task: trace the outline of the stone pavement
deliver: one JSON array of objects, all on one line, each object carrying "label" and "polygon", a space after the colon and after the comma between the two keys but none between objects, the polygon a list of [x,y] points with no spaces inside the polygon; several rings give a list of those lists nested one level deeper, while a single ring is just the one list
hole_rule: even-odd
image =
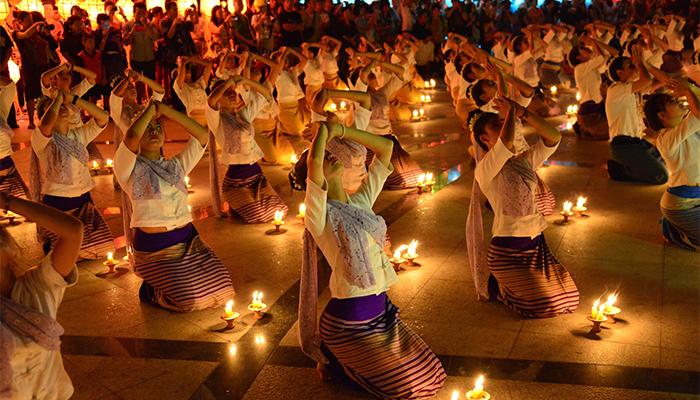
[{"label": "stone pavement", "polygon": [[[558,205],[581,194],[588,196],[589,218],[575,218],[568,226],[554,223],[562,217],[549,216],[550,227],[544,232],[551,249],[572,274],[582,295],[578,312],[549,319],[524,320],[498,303],[478,303],[466,258],[465,225],[474,170],[467,160],[467,143],[443,92],[435,92],[436,103],[425,108],[430,121],[396,125],[401,142],[426,170],[435,172],[439,181],[433,193],[420,195],[408,190],[382,193],[374,209],[386,218],[394,246],[417,238],[420,267],[407,267],[388,294],[401,310],[401,318],[416,330],[441,358],[450,378],[437,399],[461,399],[480,373],[486,376],[486,390],[496,399],[697,399],[700,392],[700,255],[666,245],[660,233],[658,202],[665,187],[611,182],[603,166],[609,154],[606,142],[580,142],[569,132],[548,165],[539,171],[556,196]],[[341,379],[325,384],[317,380],[312,364],[300,351],[295,337],[302,226],[293,216],[304,194],[290,191],[286,167],[264,167],[266,175],[290,207],[286,235],[265,236],[271,225],[244,225],[235,220],[210,218],[208,183],[208,159],[204,158],[190,176],[194,187],[190,199],[198,230],[231,272],[236,293],[234,309],[243,315],[233,331],[222,331],[221,309],[182,314],[170,313],[140,303],[137,295],[140,279],[127,270],[105,277],[101,262],[81,262],[79,284],[67,291],[57,319],[67,331],[63,341],[64,362],[77,390],[74,399],[363,399],[369,396]],[[591,337],[586,317],[594,300],[611,290],[619,290],[620,321]],[[110,175],[99,175],[93,195],[116,237],[122,235],[120,208]],[[32,258],[39,257],[31,223],[10,227]],[[23,177],[28,177],[28,132],[19,129],[15,139],[18,150],[15,157]],[[255,320],[246,308],[254,290],[262,290],[270,313],[261,320]],[[168,124],[166,153],[173,154],[184,144],[185,134]],[[110,127],[97,141],[105,157],[113,155]],[[319,308],[329,298],[325,290]]]}]

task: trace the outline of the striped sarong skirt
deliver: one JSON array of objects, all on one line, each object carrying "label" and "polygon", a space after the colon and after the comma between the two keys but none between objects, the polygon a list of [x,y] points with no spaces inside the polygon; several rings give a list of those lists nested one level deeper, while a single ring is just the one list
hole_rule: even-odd
[{"label": "striped sarong skirt", "polygon": [[440,390],[446,380],[446,374],[439,360],[423,340],[399,319],[399,309],[385,297],[372,295],[356,299],[343,299],[342,302],[359,302],[361,308],[367,306],[361,303],[370,297],[383,301],[383,305],[375,316],[359,320],[349,317],[342,318],[328,310],[331,304],[323,312],[320,319],[320,335],[324,349],[332,362],[337,362],[348,377],[372,394],[383,399],[415,399],[432,397]]},{"label": "striped sarong skirt", "polygon": [[[384,185],[384,189],[389,190],[399,190],[411,188],[415,188],[418,184],[418,178],[423,172],[420,166],[411,158],[409,153],[403,149],[397,137],[392,134],[382,136],[391,140],[394,144],[391,160],[393,171],[387,179]],[[371,150],[367,150],[367,165],[372,161],[374,154]]]},{"label": "striped sarong skirt", "polygon": [[[83,241],[79,253],[79,259],[96,259],[102,257],[108,252],[114,251],[114,238],[108,226],[102,216],[97,209],[88,191],[81,196],[71,198],[47,195],[43,195],[42,202],[43,203],[65,212],[79,219],[83,224]],[[57,235],[43,228],[39,228],[39,234],[49,241],[52,247],[58,239]]]},{"label": "striped sarong skirt", "polygon": [[686,249],[698,251],[700,248],[700,205],[695,207],[683,210],[672,210],[661,208],[662,216],[662,231],[664,236],[668,241]]},{"label": "striped sarong skirt", "polygon": [[231,277],[221,261],[201,240],[193,224],[173,231],[150,234],[137,229],[134,236],[134,271],[153,293],[149,300],[166,309],[183,312],[199,310],[219,306],[233,297],[234,293]]},{"label": "striped sarong skirt", "polygon": [[227,172],[222,185],[222,197],[227,201],[232,212],[244,219],[246,223],[265,223],[273,220],[275,211],[281,210],[286,215],[288,208],[266,179],[259,165],[255,163],[250,165],[229,165]]},{"label": "striped sarong skirt", "polygon": [[4,192],[16,197],[22,197],[29,198],[29,192],[25,183],[22,179],[10,155],[0,160],[0,192]]},{"label": "striped sarong skirt", "polygon": [[546,185],[542,179],[537,174],[537,185],[535,189],[535,201],[537,209],[542,215],[547,216],[552,215],[555,209],[556,205],[556,200],[554,195],[550,188]]},{"label": "striped sarong skirt", "polygon": [[498,299],[519,314],[527,318],[544,318],[572,312],[577,308],[579,301],[579,292],[570,274],[559,262],[550,251],[542,234],[533,239],[518,237],[492,237],[488,252],[488,265],[490,273],[498,283]]}]

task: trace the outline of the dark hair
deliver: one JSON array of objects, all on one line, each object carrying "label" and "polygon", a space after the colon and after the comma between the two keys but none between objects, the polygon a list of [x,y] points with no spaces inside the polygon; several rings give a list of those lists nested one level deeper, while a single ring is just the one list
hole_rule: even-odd
[{"label": "dark hair", "polygon": [[477,63],[471,62],[467,64],[466,64],[462,70],[462,76],[466,81],[471,83],[477,80],[477,78],[475,75],[474,70],[479,66]]},{"label": "dark hair", "polygon": [[307,159],[308,157],[308,148],[301,153],[296,164],[292,168],[289,174],[290,185],[293,190],[304,191],[306,190],[306,182],[308,175]]},{"label": "dark hair", "polygon": [[136,1],[135,3],[134,1],[133,8],[134,10],[139,9],[146,11],[147,9],[146,3],[143,1]]},{"label": "dark hair", "polygon": [[568,55],[567,60],[572,67],[574,67],[580,64],[581,62],[578,58],[581,53],[581,47],[579,46],[573,46]]},{"label": "dark hair", "polygon": [[484,151],[488,151],[488,146],[482,141],[481,136],[486,133],[486,126],[490,123],[499,119],[498,114],[483,111],[479,110],[473,110],[469,115],[469,125],[472,131],[473,136],[476,142]]},{"label": "dark hair", "polygon": [[96,21],[99,26],[101,23],[102,22],[110,19],[110,18],[107,14],[101,13],[96,16]]},{"label": "dark hair", "polygon": [[20,11],[17,15],[16,19],[20,21],[20,22],[31,15],[29,12],[25,11]]},{"label": "dark hair", "polygon": [[217,5],[212,8],[211,13],[211,19],[210,17],[211,22],[215,24],[217,27],[223,24],[224,20],[223,15],[221,19],[220,19],[216,16],[217,12],[217,11],[221,10],[223,14],[223,9],[221,5]]},{"label": "dark hair", "polygon": [[526,39],[524,36],[520,35],[515,37],[512,41],[513,45],[513,50],[516,55],[520,55],[522,52],[520,48]]},{"label": "dark hair", "polygon": [[165,5],[165,10],[166,12],[171,10],[173,8],[177,8],[177,2],[173,0],[169,0],[165,2],[164,7]]},{"label": "dark hair", "polygon": [[651,130],[658,131],[664,128],[663,122],[662,121],[658,114],[666,109],[666,106],[673,101],[673,97],[671,95],[664,93],[658,93],[650,95],[644,97],[644,103],[643,108],[646,124]]},{"label": "dark hair", "polygon": [[80,22],[81,25],[83,25],[83,22],[81,17],[79,16],[71,16],[65,21],[64,25],[65,27],[69,27],[73,24],[77,22]]},{"label": "dark hair", "polygon": [[488,79],[481,79],[472,85],[471,94],[472,99],[479,108],[489,102],[484,100],[480,98],[484,94],[486,86],[489,82],[493,82]]},{"label": "dark hair", "polygon": [[34,23],[38,22],[45,21],[45,19],[41,12],[37,11],[31,11],[32,20]]},{"label": "dark hair", "polygon": [[611,62],[609,63],[608,72],[610,79],[618,83],[620,80],[618,72],[622,69],[625,62],[632,60],[628,57],[618,56],[613,58]]},{"label": "dark hair", "polygon": [[163,13],[163,9],[159,6],[158,6],[151,8],[149,11],[149,18],[153,19],[155,16],[164,14]]}]

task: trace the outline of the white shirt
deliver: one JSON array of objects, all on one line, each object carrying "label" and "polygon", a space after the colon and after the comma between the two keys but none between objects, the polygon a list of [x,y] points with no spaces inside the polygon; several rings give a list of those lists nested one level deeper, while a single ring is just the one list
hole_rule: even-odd
[{"label": "white shirt", "polygon": [[[262,95],[256,91],[250,91],[244,97],[246,105],[237,113],[237,117],[250,124],[250,129],[235,133],[235,135],[240,135],[241,144],[240,149],[237,153],[230,153],[226,151],[225,140],[225,132],[226,126],[222,122],[222,111],[211,108],[207,102],[206,117],[209,128],[214,134],[217,142],[222,149],[221,158],[221,163],[228,165],[247,165],[255,163],[263,157],[263,152],[257,144],[254,138],[254,130],[252,123],[262,110],[268,103],[267,99]],[[223,118],[229,118],[233,116],[228,115]]]},{"label": "white shirt", "polygon": [[678,27],[678,22],[676,19],[672,19],[667,28],[666,33],[666,38],[668,45],[668,50],[679,52],[683,50],[683,36],[678,30],[682,29],[682,26]]},{"label": "white shirt", "polygon": [[[13,376],[13,386],[17,391],[12,399],[63,400],[69,399],[73,395],[74,389],[70,379],[64,368],[60,351],[49,351],[33,341],[26,343],[23,339],[13,336],[15,351],[11,361]],[[11,294],[11,299],[17,303],[49,316],[55,319],[66,288],[75,285],[78,280],[78,272],[75,266],[65,279],[52,267],[51,252],[40,261],[38,268],[29,271],[15,282]]]},{"label": "white shirt", "polygon": [[542,40],[547,44],[544,55],[544,60],[557,63],[560,63],[564,61],[564,53],[563,40],[565,39],[566,33],[557,33],[553,30],[549,30]]},{"label": "white shirt", "polygon": [[508,59],[506,55],[506,48],[501,42],[497,42],[493,45],[492,49],[493,55],[496,59],[508,62]]},{"label": "white shirt", "polygon": [[[324,76],[322,71],[321,66],[317,60],[311,59],[307,61],[307,62],[304,68],[305,77],[304,78],[304,84],[307,86],[321,86],[324,82]],[[337,69],[337,62],[336,67]]]},{"label": "white shirt", "polygon": [[[191,214],[188,209],[188,196],[174,186],[159,178],[161,199],[134,200],[131,180],[137,156],[122,142],[115,154],[114,167],[114,173],[117,180],[130,199],[132,204],[131,228],[146,227],[164,227],[171,230],[192,222]],[[179,162],[186,176],[194,168],[204,154],[206,146],[202,146],[197,139],[190,138],[184,149],[173,158]]]},{"label": "white shirt", "polygon": [[700,120],[690,113],[683,120],[676,128],[662,130],[657,139],[656,146],[664,159],[668,168],[670,177],[668,181],[669,187],[682,186],[682,185],[693,186],[700,184]]},{"label": "white shirt", "polygon": [[318,58],[322,72],[325,75],[332,76],[337,74],[339,70],[337,60],[338,52],[337,50],[330,53],[323,51],[319,52]]},{"label": "white shirt", "polygon": [[514,76],[524,81],[533,87],[539,86],[539,78],[537,70],[537,65],[532,53],[528,50],[515,57],[513,61],[513,72]]},{"label": "white shirt", "polygon": [[392,76],[383,87],[378,90],[384,96],[386,96],[387,101],[387,105],[384,110],[376,111],[370,114],[371,118],[367,127],[367,130],[372,133],[379,135],[391,134],[392,130],[391,122],[389,116],[389,101],[398,90],[402,87],[404,82],[399,79],[396,75],[392,74]]},{"label": "white shirt", "polygon": [[[534,213],[524,216],[514,216],[506,214],[507,203],[514,200],[508,197],[512,194],[502,189],[509,183],[503,181],[501,170],[509,159],[515,156],[499,138],[495,146],[487,152],[483,159],[476,164],[475,176],[483,193],[488,199],[494,211],[494,219],[492,230],[492,237],[525,237],[534,238],[544,231],[547,226],[546,220],[536,208],[534,192],[529,200],[533,203],[528,206]],[[548,148],[542,141],[538,141],[534,146],[530,147],[522,157],[528,157],[534,171],[550,156],[555,152],[559,144]]]},{"label": "white shirt", "polygon": [[650,65],[656,68],[660,68],[663,63],[663,58],[664,52],[660,47],[655,47],[654,50],[650,50],[647,48],[643,49],[643,59]]},{"label": "white shirt", "polygon": [[[46,147],[53,139],[53,135],[59,135],[60,133],[53,133],[51,137],[45,137],[38,127],[32,132],[31,143],[34,151],[38,157],[43,179],[42,186],[42,193],[55,196],[66,197],[78,197],[91,190],[95,185],[91,177],[88,165],[82,164],[74,157],[70,156],[70,163],[72,176],[71,181],[73,183],[67,185],[52,181],[50,174],[46,174],[50,167],[48,154],[46,152]],[[66,134],[69,138],[81,144],[85,147],[97,137],[106,127],[100,127],[93,118],[81,126],[70,128]]]},{"label": "white shirt", "polygon": [[610,140],[617,136],[622,135],[641,138],[643,135],[643,129],[636,94],[632,92],[633,83],[614,82],[608,89],[605,103],[605,107],[609,129]]},{"label": "white shirt", "polygon": [[176,79],[173,87],[176,93],[186,108],[188,116],[196,118],[200,121],[205,112],[207,103],[207,95],[205,91],[206,87],[206,83],[202,76],[199,80],[192,84],[185,83],[185,84],[181,86]]},{"label": "white shirt", "polygon": [[[79,83],[72,87],[71,87],[69,92],[74,95],[81,97],[90,90],[94,85],[88,82],[87,78],[83,78]],[[43,95],[50,97],[55,97],[57,93],[57,89],[54,87],[45,87],[43,83],[40,79],[41,90]]]},{"label": "white shirt", "polygon": [[[121,97],[112,92],[109,99],[110,111],[110,115],[116,126],[121,132],[123,135],[131,125],[132,121],[131,117],[125,113],[123,113],[123,97]],[[164,93],[153,92],[153,95],[151,96],[151,100],[161,101],[164,97]]]},{"label": "white shirt", "polygon": [[12,145],[12,139],[14,132],[7,123],[7,119],[17,91],[15,82],[12,82],[7,85],[0,88],[0,159],[10,156],[13,152]]},{"label": "white shirt", "polygon": [[589,60],[581,63],[574,67],[574,75],[576,84],[581,96],[579,103],[582,104],[588,101],[592,101],[595,103],[600,103],[603,99],[600,90],[602,82],[601,73],[601,69],[605,67],[605,58],[601,55],[597,55]]},{"label": "white shirt", "polygon": [[277,92],[277,99],[278,103],[293,103],[305,97],[304,93],[299,85],[298,76],[299,74],[293,70],[294,71],[283,70],[279,75],[275,85]]},{"label": "white shirt", "polygon": [[[331,296],[338,299],[351,298],[383,293],[399,279],[383,250],[384,243],[378,243],[367,233],[368,241],[370,246],[368,250],[371,264],[375,279],[375,284],[371,287],[362,289],[348,282],[342,269],[346,268],[345,264],[335,239],[332,227],[327,219],[327,191],[310,180],[307,180],[305,226],[309,231],[328,262],[332,270],[329,282]],[[391,164],[387,167],[375,158],[369,168],[369,173],[357,192],[348,196],[348,204],[372,212],[373,205],[381,191],[386,178],[390,175],[393,169]]]}]

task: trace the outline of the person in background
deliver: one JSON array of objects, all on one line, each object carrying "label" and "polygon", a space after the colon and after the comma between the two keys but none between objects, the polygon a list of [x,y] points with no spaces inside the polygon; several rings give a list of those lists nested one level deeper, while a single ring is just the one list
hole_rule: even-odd
[{"label": "person in background", "polygon": [[6,123],[12,104],[17,93],[17,88],[15,82],[8,78],[0,76],[0,192],[7,192],[15,196],[21,196],[29,198],[29,192],[16,167],[12,157],[13,152],[12,143],[13,132],[11,127]]},{"label": "person in background", "polygon": [[56,321],[57,311],[62,301],[66,288],[76,285],[79,275],[76,266],[76,261],[83,237],[83,225],[78,219],[52,207],[18,198],[3,191],[0,195],[0,209],[13,212],[30,220],[53,234],[57,239],[54,249],[32,268],[27,268],[22,255],[25,249],[19,247],[5,227],[0,227],[0,342],[3,346],[3,355],[0,359],[0,370],[3,376],[0,380],[0,393],[12,399],[40,399],[67,400],[73,395],[74,389],[71,381],[64,368],[60,350],[60,337],[64,331],[60,324]]},{"label": "person in background", "polygon": [[256,34],[256,39],[258,51],[264,54],[270,54],[274,48],[274,34],[275,22],[268,6],[263,6],[258,13],[254,15],[251,21],[252,27]]},{"label": "person in background", "polygon": [[96,49],[95,40],[96,34],[93,32],[85,32],[83,36],[82,42],[84,49],[79,55],[80,60],[85,69],[91,71],[95,74],[94,85],[84,94],[81,97],[95,103],[102,97],[103,108],[109,110],[109,97],[110,89],[104,76],[102,61],[102,52]]},{"label": "person in background", "polygon": [[[9,66],[8,63],[11,58],[14,46],[11,38],[3,26],[0,26],[0,77],[10,78]],[[13,129],[19,128],[16,118],[16,111],[14,107],[14,102],[11,102],[10,108],[7,112],[7,116],[6,121],[8,126]]]},{"label": "person in background", "polygon": [[176,1],[168,0],[165,4],[165,10],[166,14],[160,22],[159,27],[163,40],[163,52],[159,60],[162,66],[163,80],[162,84],[166,91],[165,99],[171,99],[172,95],[171,74],[177,67],[177,61],[179,56],[194,56],[196,53],[196,47],[188,29],[188,23],[182,18],[178,16],[178,5]]},{"label": "person in background", "polygon": [[284,8],[282,12],[278,14],[277,18],[280,28],[279,46],[296,48],[300,47],[303,40],[302,35],[304,27],[302,17],[295,7],[295,0],[284,0]]},{"label": "person in background", "polygon": [[126,54],[124,48],[120,29],[111,26],[110,17],[106,14],[98,14],[97,17],[98,30],[96,32],[95,40],[98,44],[98,48],[102,53],[102,64],[104,68],[104,78],[108,81],[115,75],[121,74],[126,68]]},{"label": "person in background", "polygon": [[[76,16],[70,16],[66,22],[63,37],[60,42],[60,51],[62,55],[70,64],[81,65],[78,60],[79,60],[78,54],[83,51],[82,36],[85,30],[84,25],[81,18]],[[77,79],[77,75],[72,78]]]},{"label": "person in background", "polygon": [[230,20],[231,31],[234,38],[234,42],[250,50],[258,48],[255,39],[255,35],[251,27],[251,23],[250,18],[243,13],[243,4],[242,0],[234,0],[234,11],[229,18]]},{"label": "person in background", "polygon": [[[133,19],[125,23],[123,40],[126,45],[130,46],[129,56],[130,68],[152,80],[156,80],[156,70],[155,49],[154,44],[158,37],[158,32],[156,26],[148,21],[148,16],[145,2],[141,1],[137,1],[134,5],[134,12]],[[144,84],[138,83],[136,87],[139,101],[145,100],[149,95],[147,88]]]}]

